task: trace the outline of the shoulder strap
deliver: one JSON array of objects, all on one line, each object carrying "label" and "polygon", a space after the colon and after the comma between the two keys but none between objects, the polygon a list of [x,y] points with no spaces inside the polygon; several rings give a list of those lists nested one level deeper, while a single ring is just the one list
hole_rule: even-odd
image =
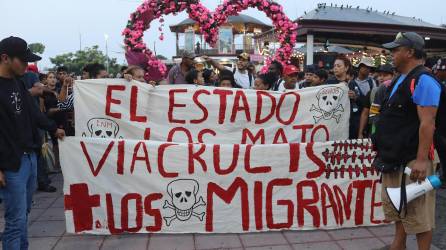
[{"label": "shoulder strap", "polygon": [[236,72],[236,68],[233,68],[233,74],[237,73]]},{"label": "shoulder strap", "polygon": [[371,78],[369,78],[368,81],[370,89],[370,91],[374,89],[375,85],[373,79]]},{"label": "shoulder strap", "polygon": [[252,86],[252,81],[253,75],[252,74],[248,72],[248,74],[250,86]]}]

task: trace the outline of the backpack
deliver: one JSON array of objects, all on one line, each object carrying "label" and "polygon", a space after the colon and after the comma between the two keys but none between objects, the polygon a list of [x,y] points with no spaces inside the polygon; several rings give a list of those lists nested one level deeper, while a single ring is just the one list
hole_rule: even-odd
[{"label": "backpack", "polygon": [[[435,126],[436,124],[436,129],[435,133],[437,137],[438,136],[443,139],[442,142],[446,141],[446,86],[439,81],[436,77],[430,74],[426,74],[428,75],[432,77],[438,82],[441,89],[440,100],[440,101],[437,112]],[[412,95],[412,97],[415,90],[416,86],[418,82],[418,79],[415,79],[411,81],[410,90]],[[418,78],[425,74],[421,74]],[[435,145],[436,149],[439,146]]]}]

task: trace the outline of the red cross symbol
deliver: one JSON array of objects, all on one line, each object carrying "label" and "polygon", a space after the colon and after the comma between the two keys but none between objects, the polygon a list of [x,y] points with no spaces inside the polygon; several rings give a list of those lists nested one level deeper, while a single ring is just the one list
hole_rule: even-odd
[{"label": "red cross symbol", "polygon": [[78,233],[84,231],[93,230],[93,221],[92,208],[100,206],[100,195],[94,195],[90,196],[87,184],[83,183],[80,184],[76,184],[70,185],[70,195],[64,195],[65,211],[72,210],[75,229],[75,232]]}]

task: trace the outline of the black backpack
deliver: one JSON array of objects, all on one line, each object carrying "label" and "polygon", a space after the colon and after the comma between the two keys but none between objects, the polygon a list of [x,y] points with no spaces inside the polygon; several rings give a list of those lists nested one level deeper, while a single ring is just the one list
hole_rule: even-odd
[{"label": "black backpack", "polygon": [[[446,142],[446,86],[439,81],[436,77],[430,74],[426,73],[421,75],[417,78],[422,77],[421,76],[426,74],[434,78],[439,84],[441,89],[440,102],[437,112],[435,126],[436,124],[436,129],[435,134],[441,138],[443,142]],[[418,82],[418,79],[415,79],[417,80],[411,82],[410,89],[413,96],[413,94],[416,86]],[[439,146],[435,145],[436,149]]]}]

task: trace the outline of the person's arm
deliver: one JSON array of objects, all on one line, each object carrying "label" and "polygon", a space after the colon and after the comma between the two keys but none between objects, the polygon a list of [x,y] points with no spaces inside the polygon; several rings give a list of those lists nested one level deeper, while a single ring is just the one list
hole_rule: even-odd
[{"label": "person's arm", "polygon": [[436,80],[427,75],[422,75],[420,78],[412,96],[413,101],[417,106],[418,117],[420,122],[419,131],[419,141],[416,161],[412,168],[412,172],[410,178],[414,181],[422,182],[426,177],[427,168],[432,164],[429,156],[433,141],[433,137],[435,130],[435,123],[438,107],[440,103],[441,88]]},{"label": "person's arm", "polygon": [[427,169],[431,163],[429,156],[430,151],[433,141],[433,137],[435,130],[435,122],[437,111],[437,107],[425,107],[417,106],[418,116],[420,120],[419,135],[419,140],[417,156],[415,164],[413,166],[411,176],[411,180],[420,182],[425,180],[426,174]]},{"label": "person's arm", "polygon": [[58,100],[61,102],[65,101],[68,95],[68,88],[70,85],[72,86],[74,79],[70,77],[65,77],[67,78],[64,78],[62,87],[60,92],[58,96]]},{"label": "person's arm", "polygon": [[368,108],[363,108],[360,119],[359,130],[358,135],[358,139],[363,139],[364,137],[364,131],[368,123],[369,111],[371,110]]},{"label": "person's arm", "polygon": [[227,68],[211,58],[207,56],[203,56],[203,59],[207,60],[205,61],[211,64],[212,66],[220,71],[227,70]]},{"label": "person's arm", "polygon": [[174,84],[174,72],[173,72],[176,66],[175,66],[171,68],[168,74],[168,80],[167,84]]}]

